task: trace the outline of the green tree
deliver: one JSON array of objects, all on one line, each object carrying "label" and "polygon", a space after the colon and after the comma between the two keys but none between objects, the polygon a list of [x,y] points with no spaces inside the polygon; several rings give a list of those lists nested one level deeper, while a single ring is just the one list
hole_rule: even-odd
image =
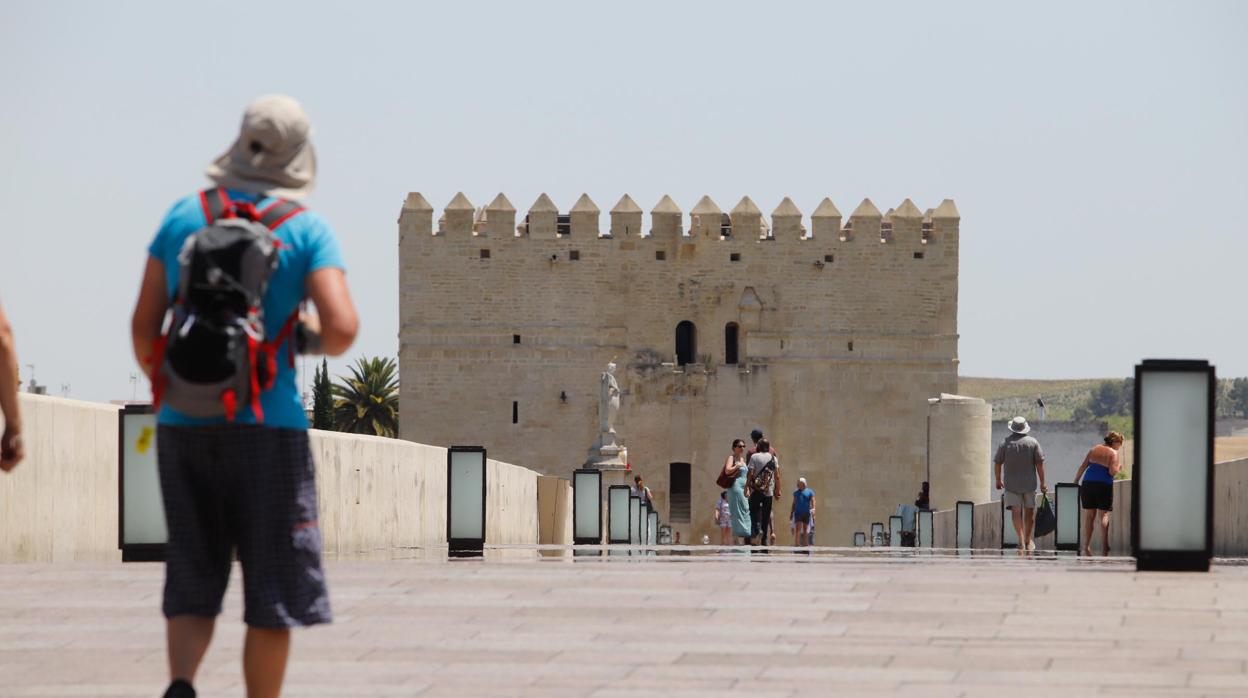
[{"label": "green tree", "polygon": [[1232,379],[1228,396],[1231,410],[1235,415],[1248,417],[1248,378],[1243,377]]},{"label": "green tree", "polygon": [[398,433],[398,400],[399,388],[397,374],[397,364],[394,359],[377,357],[369,359],[361,356],[351,368],[352,376],[348,377],[339,376],[339,382],[331,386],[334,399],[334,426],[338,431],[396,438]]},{"label": "green tree", "polygon": [[331,385],[331,381],[328,374],[327,361],[323,358],[321,366],[317,370],[314,378],[313,391],[313,428],[324,430],[334,430],[334,402]]},{"label": "green tree", "polygon": [[1104,381],[1093,389],[1086,406],[1094,417],[1102,418],[1114,415],[1131,415],[1134,398],[1134,379]]}]

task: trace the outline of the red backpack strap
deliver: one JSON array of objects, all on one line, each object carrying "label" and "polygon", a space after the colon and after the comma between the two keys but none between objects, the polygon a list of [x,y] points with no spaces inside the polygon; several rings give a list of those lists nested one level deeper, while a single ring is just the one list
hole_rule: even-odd
[{"label": "red backpack strap", "polygon": [[271,231],[275,230],[287,221],[305,210],[302,206],[292,201],[284,199],[276,199],[274,202],[259,211],[257,220]]},{"label": "red backpack strap", "polygon": [[210,225],[228,212],[231,202],[223,186],[205,190],[200,193],[200,202],[206,220],[206,224]]}]

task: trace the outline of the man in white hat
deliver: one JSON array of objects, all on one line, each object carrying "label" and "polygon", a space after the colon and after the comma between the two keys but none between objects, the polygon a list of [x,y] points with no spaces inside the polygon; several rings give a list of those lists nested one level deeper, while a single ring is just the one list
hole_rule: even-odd
[{"label": "man in white hat", "polygon": [[[317,169],[307,116],[296,100],[280,94],[257,99],[247,110],[236,142],[206,169],[213,186],[180,199],[167,214],[148,250],[146,268],[132,322],[134,352],[152,381],[158,404],[157,459],[168,532],[163,600],[171,681],[165,698],[195,698],[194,678],[213,635],[236,551],[243,568],[246,634],[242,651],[247,696],[278,696],[289,655],[291,627],[331,622],[331,610],[323,571],[313,462],[307,435],[308,424],[296,384],[294,353],[342,354],[352,345],[359,323],[346,285],[343,261],[335,235],[325,220],[298,203],[312,190]],[[227,223],[242,218],[264,227],[276,241],[265,244],[277,253],[258,312],[247,315],[262,327],[248,326],[249,363],[230,375],[251,375],[246,402],[232,388],[221,391],[222,412],[191,413],[168,387],[162,326],[167,310],[183,311],[195,301],[178,289],[185,261],[193,258],[199,242]],[[206,343],[204,355],[181,362],[214,367],[238,354],[212,355]],[[242,284],[217,265],[206,279],[228,277],[236,287]],[[201,337],[220,324],[214,320],[239,316],[222,313],[197,332]],[[316,316],[302,315],[300,309],[307,298],[316,305]],[[189,280],[205,267],[186,266]],[[265,382],[259,382],[260,365],[267,365]],[[262,349],[271,360],[257,359]]]},{"label": "man in white hat", "polygon": [[1009,422],[1008,427],[1011,432],[998,447],[994,460],[996,488],[1004,491],[1002,498],[1006,507],[1011,510],[1013,523],[1020,545],[1020,552],[1035,550],[1034,533],[1037,478],[1041,492],[1048,492],[1045,482],[1044,457],[1038,441],[1029,434],[1031,428],[1024,417],[1018,415]]}]

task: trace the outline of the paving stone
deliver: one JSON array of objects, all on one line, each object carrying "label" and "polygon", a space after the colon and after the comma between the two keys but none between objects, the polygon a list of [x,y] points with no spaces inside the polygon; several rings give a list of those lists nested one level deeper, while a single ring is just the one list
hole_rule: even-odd
[{"label": "paving stone", "polygon": [[[296,632],[285,696],[725,696],[983,696],[1248,696],[1248,567],[1222,564],[1207,574],[1138,574],[1125,560],[1087,565],[1068,560],[839,557],[730,556],[581,561],[523,556],[515,549],[505,559],[456,564],[422,555],[418,560],[338,560],[327,563],[336,623]],[[0,696],[157,696],[167,681],[159,602],[164,570],[157,564],[0,565]],[[235,570],[214,640],[197,681],[203,695],[241,697],[241,580]]]}]

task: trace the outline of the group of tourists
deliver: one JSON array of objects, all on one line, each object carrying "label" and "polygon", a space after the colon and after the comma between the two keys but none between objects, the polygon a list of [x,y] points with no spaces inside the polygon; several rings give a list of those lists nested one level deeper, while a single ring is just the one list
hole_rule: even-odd
[{"label": "group of tourists", "polygon": [[[1008,423],[1010,433],[999,446],[994,457],[995,488],[1003,491],[1004,506],[1010,511],[1021,554],[1035,550],[1036,488],[1047,495],[1043,452],[1038,441],[1030,434],[1031,428],[1025,417],[1017,416]],[[1108,556],[1110,515],[1113,507],[1113,479],[1121,468],[1119,453],[1125,437],[1117,431],[1110,431],[1100,444],[1089,450],[1073,479],[1079,484],[1079,495],[1083,516],[1081,554],[1092,556],[1091,542],[1096,523],[1101,524],[1101,554]]]},{"label": "group of tourists", "polygon": [[[744,440],[734,439],[731,452],[721,470],[717,483],[724,489],[714,511],[715,521],[721,532],[720,545],[774,545],[776,541],[774,521],[774,505],[782,499],[783,489],[779,453],[759,428],[751,431],[753,446],[748,449]],[[810,546],[813,542],[815,511],[815,494],[804,478],[798,478],[796,488],[792,494],[789,518],[795,546]]]}]

